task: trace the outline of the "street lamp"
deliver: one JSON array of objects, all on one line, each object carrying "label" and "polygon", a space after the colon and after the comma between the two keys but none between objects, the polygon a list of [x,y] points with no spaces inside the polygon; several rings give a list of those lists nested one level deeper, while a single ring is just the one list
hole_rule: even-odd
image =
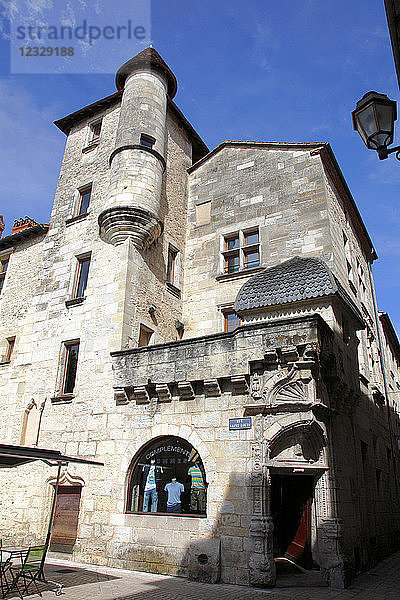
[{"label": "street lamp", "polygon": [[352,112],[353,124],[354,128],[360,135],[367,147],[378,152],[379,159],[383,160],[387,158],[389,154],[396,152],[396,158],[400,161],[400,146],[394,147],[388,150],[388,146],[393,143],[394,131],[394,123],[397,118],[396,102],[392,101],[385,94],[381,94],[371,91],[364,95],[362,99],[357,102],[356,109]]}]

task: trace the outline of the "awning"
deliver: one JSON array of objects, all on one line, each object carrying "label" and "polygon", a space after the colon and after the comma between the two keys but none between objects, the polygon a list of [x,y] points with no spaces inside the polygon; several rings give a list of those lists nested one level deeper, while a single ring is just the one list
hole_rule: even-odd
[{"label": "awning", "polygon": [[104,463],[90,460],[77,458],[64,455],[59,451],[39,448],[35,447],[16,446],[14,445],[0,444],[0,468],[9,468],[14,467],[37,460],[43,461],[50,465],[65,465],[69,463],[79,463],[84,464],[104,466]]}]

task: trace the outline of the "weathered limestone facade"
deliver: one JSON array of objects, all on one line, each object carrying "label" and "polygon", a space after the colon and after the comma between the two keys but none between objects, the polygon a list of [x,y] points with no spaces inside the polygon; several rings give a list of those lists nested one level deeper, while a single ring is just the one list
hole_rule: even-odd
[{"label": "weathered limestone facade", "polygon": [[[252,142],[225,142],[210,152],[171,99],[177,90],[175,76],[152,48],[127,62],[117,73],[117,92],[55,123],[68,137],[49,225],[34,225],[0,240],[0,260],[7,265],[0,296],[0,373],[1,441],[13,444],[36,444],[72,455],[104,462],[105,467],[69,466],[62,474],[62,492],[80,489],[75,534],[61,549],[79,561],[188,576],[204,581],[273,587],[277,576],[274,558],[285,558],[320,570],[331,586],[342,587],[357,573],[397,547],[400,531],[398,417],[400,347],[388,316],[376,311],[371,270],[376,254],[329,145],[316,143],[288,144]],[[44,539],[55,474],[39,463],[0,473],[3,487],[0,538],[26,544]],[[195,455],[207,485],[205,510],[192,510],[190,482],[186,481],[180,514],[165,511],[164,483],[175,473],[186,473]],[[163,470],[158,512],[143,512],[144,482],[139,478],[153,456]],[[68,347],[80,344],[73,392],[66,387]],[[90,261],[86,289],[80,297],[76,292],[83,260]],[[234,331],[224,330],[234,310],[242,322]],[[90,203],[85,213],[81,211],[82,194],[90,188]],[[101,136],[91,137],[93,125],[101,119]]]}]

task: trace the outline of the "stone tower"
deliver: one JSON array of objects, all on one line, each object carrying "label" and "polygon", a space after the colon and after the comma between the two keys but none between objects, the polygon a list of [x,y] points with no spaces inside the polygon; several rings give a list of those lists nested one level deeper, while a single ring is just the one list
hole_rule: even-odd
[{"label": "stone tower", "polygon": [[107,241],[115,245],[119,245],[129,238],[137,249],[143,250],[159,237],[163,229],[163,224],[160,218],[160,203],[163,174],[166,167],[165,152],[165,140],[167,105],[167,95],[173,99],[177,88],[176,78],[157,52],[152,48],[148,48],[121,66],[116,75],[116,85],[118,90],[123,90],[122,101],[115,147],[109,158],[110,166],[110,178],[108,194],[105,203],[105,210],[99,215],[99,223],[102,234]]}]

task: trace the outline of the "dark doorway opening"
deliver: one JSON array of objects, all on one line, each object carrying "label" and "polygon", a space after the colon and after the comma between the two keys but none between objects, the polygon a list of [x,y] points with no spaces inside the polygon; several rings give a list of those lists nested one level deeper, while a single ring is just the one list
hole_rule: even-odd
[{"label": "dark doorway opening", "polygon": [[67,553],[72,553],[74,544],[76,540],[77,534],[79,515],[79,510],[82,486],[59,486],[56,501],[56,506],[51,539],[50,550]]},{"label": "dark doorway opening", "polygon": [[272,474],[271,483],[271,509],[274,526],[274,558],[285,558],[297,564],[306,569],[311,569],[313,565],[311,549],[311,510],[314,492],[314,476],[308,475]]}]

